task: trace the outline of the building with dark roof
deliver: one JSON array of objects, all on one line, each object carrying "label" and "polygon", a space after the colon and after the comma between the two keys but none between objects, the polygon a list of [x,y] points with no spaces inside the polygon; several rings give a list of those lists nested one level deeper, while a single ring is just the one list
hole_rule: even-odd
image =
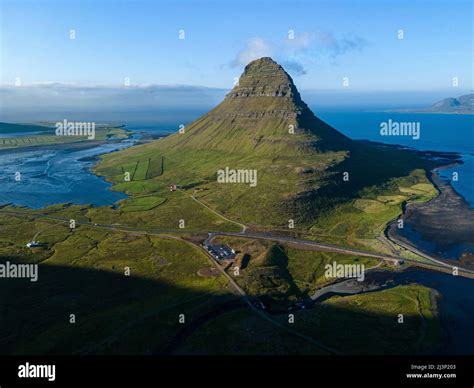
[{"label": "building with dark roof", "polygon": [[204,247],[211,255],[211,256],[218,260],[231,260],[235,258],[235,251],[228,246],[226,245],[208,245]]}]

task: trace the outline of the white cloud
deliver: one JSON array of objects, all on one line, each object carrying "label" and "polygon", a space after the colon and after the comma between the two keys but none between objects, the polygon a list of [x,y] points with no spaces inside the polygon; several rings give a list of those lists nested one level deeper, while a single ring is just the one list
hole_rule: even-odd
[{"label": "white cloud", "polygon": [[299,34],[295,34],[293,38],[291,39],[287,39],[287,45],[292,49],[298,50],[305,49],[309,48],[313,42],[314,38],[312,34],[308,32],[304,32]]},{"label": "white cloud", "polygon": [[281,64],[285,70],[289,73],[294,76],[298,76],[305,75],[307,72],[304,66],[299,62],[295,60],[289,59],[291,60],[285,60],[281,62]]},{"label": "white cloud", "polygon": [[262,38],[258,37],[254,37],[249,39],[246,43],[246,47],[241,51],[237,55],[237,56],[233,62],[234,66],[242,65],[246,65],[250,62],[258,58],[272,56],[273,50],[269,42]]},{"label": "white cloud", "polygon": [[318,31],[315,36],[319,47],[318,47],[320,51],[333,58],[339,56],[340,56],[352,51],[360,51],[366,46],[367,42],[363,39],[359,37],[355,36],[349,37],[336,37],[331,33],[323,31]]},{"label": "white cloud", "polygon": [[291,75],[298,76],[306,74],[308,65],[312,63],[320,63],[326,61],[333,63],[335,59],[349,53],[354,51],[361,52],[366,44],[365,40],[356,36],[338,36],[326,31],[317,30],[313,32],[306,31],[293,33],[292,39],[288,38],[278,41],[269,41],[259,37],[253,37],[246,41],[246,45],[237,55],[235,59],[231,62],[231,67],[244,66],[256,59],[267,56],[271,56],[285,67]]}]

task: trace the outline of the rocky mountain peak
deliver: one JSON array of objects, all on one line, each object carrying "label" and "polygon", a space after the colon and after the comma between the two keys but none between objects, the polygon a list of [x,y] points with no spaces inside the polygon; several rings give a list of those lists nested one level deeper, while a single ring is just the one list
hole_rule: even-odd
[{"label": "rocky mountain peak", "polygon": [[265,97],[280,97],[292,100],[299,105],[302,101],[300,95],[295,86],[291,77],[279,64],[269,57],[263,57],[249,63],[246,67],[237,84],[225,98]]}]

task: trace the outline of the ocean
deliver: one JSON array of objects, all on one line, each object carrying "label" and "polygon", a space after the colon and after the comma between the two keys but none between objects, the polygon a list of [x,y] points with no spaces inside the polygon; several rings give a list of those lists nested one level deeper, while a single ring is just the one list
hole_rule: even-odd
[{"label": "ocean", "polygon": [[[454,172],[458,172],[458,180],[450,182],[454,188],[474,209],[474,115],[421,114],[388,112],[320,112],[316,114],[323,120],[350,138],[360,140],[367,140],[410,147],[419,150],[428,150],[461,153],[464,164],[453,168],[444,170],[440,175],[450,181]],[[383,136],[380,132],[381,123],[386,123],[390,121],[401,123],[419,123],[420,131],[418,140],[412,136]]]},{"label": "ocean", "polygon": [[[464,164],[442,171],[441,176],[450,180],[454,171],[458,173],[458,180],[451,183],[455,190],[463,196],[470,206],[474,207],[474,115],[415,114],[411,113],[357,111],[318,111],[318,107],[311,107],[315,114],[332,126],[352,139],[373,141],[391,144],[398,144],[420,150],[444,151],[461,153]],[[79,160],[84,156],[96,155],[102,152],[109,152],[114,145],[106,145],[89,150],[68,152],[55,150],[22,152],[17,150],[1,151],[0,162],[3,171],[0,175],[0,204],[9,202],[22,206],[30,206],[36,208],[55,203],[69,202],[80,203],[91,203],[96,205],[109,204],[123,198],[123,194],[111,191],[110,185],[101,178],[94,176],[89,170],[92,163]],[[165,135],[176,131],[182,122],[178,117],[174,120],[167,116],[162,120],[155,118],[151,121],[127,122],[127,128],[136,131],[150,132],[156,134]],[[419,125],[419,136],[382,136],[380,132],[381,123],[414,123]],[[12,182],[12,174],[20,168],[25,169],[25,178],[30,177],[28,186],[19,186]],[[10,126],[0,124],[0,134],[11,131]],[[188,117],[187,121],[192,121],[194,117]]]},{"label": "ocean", "polygon": [[102,205],[112,205],[116,202],[127,197],[124,193],[110,190],[112,184],[105,181],[103,177],[96,176],[91,170],[96,156],[132,145],[131,140],[120,143],[109,143],[87,149],[61,148],[27,148],[19,150],[0,150],[0,163],[2,170],[0,177],[0,205],[11,203],[20,206],[25,206],[36,209],[59,203],[64,203]]}]

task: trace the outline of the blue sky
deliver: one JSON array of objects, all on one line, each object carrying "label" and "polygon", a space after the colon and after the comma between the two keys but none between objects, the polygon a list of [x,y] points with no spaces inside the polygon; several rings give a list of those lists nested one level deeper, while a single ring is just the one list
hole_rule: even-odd
[{"label": "blue sky", "polygon": [[[2,102],[6,107],[19,101],[30,101],[31,107],[43,98],[45,104],[52,95],[69,97],[64,85],[55,90],[51,83],[74,85],[75,103],[95,91],[94,98],[97,104],[98,86],[107,88],[107,98],[113,99],[114,88],[123,93],[124,79],[129,78],[131,88],[167,85],[203,86],[216,89],[213,96],[203,97],[203,89],[197,89],[195,101],[211,105],[222,97],[224,91],[230,89],[248,61],[261,56],[271,56],[283,65],[292,76],[304,97],[330,90],[336,104],[342,102],[341,96],[351,96],[350,101],[365,101],[359,96],[367,95],[368,100],[393,101],[424,104],[449,96],[457,96],[472,91],[473,13],[471,1],[450,0],[304,1],[168,1],[54,0],[0,0],[2,14],[0,64]],[[21,80],[22,92],[10,90],[17,79]],[[162,101],[167,102],[169,89],[160,89]],[[452,85],[453,76],[460,80],[457,88]],[[348,77],[349,87],[343,87],[343,77]],[[75,31],[75,40],[69,37],[70,29]],[[184,30],[184,39],[179,39],[179,30]],[[398,30],[403,30],[403,39],[398,39]],[[173,99],[183,92],[174,90]],[[47,91],[38,92],[45,83]],[[289,30],[294,32],[293,39],[289,39]],[[33,92],[27,88],[35,84]]]},{"label": "blue sky", "polygon": [[[269,54],[288,66],[298,83],[309,89],[337,89],[342,87],[342,77],[349,77],[350,87],[359,90],[425,90],[450,87],[453,76],[459,77],[460,86],[470,89],[472,81],[472,1],[316,1],[298,2],[276,1],[243,1],[239,2],[191,1],[164,2],[156,1],[43,1],[3,0],[2,41],[2,83],[13,83],[16,77],[21,77],[23,83],[48,82],[113,85],[122,83],[125,76],[134,84],[180,84],[227,88],[242,71],[244,59]],[[76,40],[68,39],[70,29],[76,30]],[[404,40],[396,39],[399,28],[404,30]],[[178,32],[181,28],[185,33],[185,40],[178,39]],[[295,39],[288,39],[288,30],[293,30]]]}]

